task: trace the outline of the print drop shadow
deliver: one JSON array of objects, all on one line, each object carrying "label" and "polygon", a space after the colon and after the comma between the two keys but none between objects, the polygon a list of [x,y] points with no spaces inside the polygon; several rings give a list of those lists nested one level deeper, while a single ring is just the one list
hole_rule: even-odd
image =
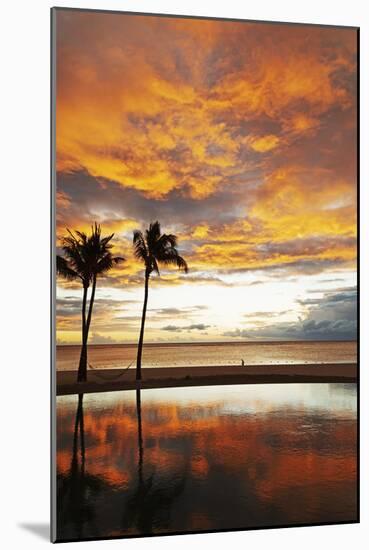
[{"label": "print drop shadow", "polygon": [[186,475],[182,475],[175,483],[162,483],[157,479],[155,479],[155,472],[148,476],[145,476],[144,467],[144,444],[141,399],[141,389],[136,389],[137,438],[138,457],[137,472],[137,483],[135,489],[129,498],[122,519],[122,528],[125,530],[134,528],[141,534],[152,534],[154,527],[166,529],[170,526],[170,514],[173,507],[173,503],[184,490]]},{"label": "print drop shadow", "polygon": [[50,539],[50,527],[49,523],[19,523],[18,526],[19,527],[32,533],[36,535],[41,539],[49,541]]}]

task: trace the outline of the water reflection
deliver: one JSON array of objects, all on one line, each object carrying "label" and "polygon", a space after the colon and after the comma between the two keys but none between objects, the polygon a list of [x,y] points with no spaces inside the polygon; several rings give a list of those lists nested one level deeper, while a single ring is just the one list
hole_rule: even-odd
[{"label": "water reflection", "polygon": [[136,389],[136,401],[137,421],[138,443],[139,454],[138,471],[138,475],[139,483],[143,483],[143,456],[144,450],[143,446],[142,429],[142,425],[141,402],[141,389]]},{"label": "water reflection", "polygon": [[[62,525],[70,525],[75,538],[81,539],[85,537],[83,527],[86,522],[93,526],[95,522],[95,511],[91,497],[92,495],[97,494],[104,489],[104,482],[97,476],[85,472],[85,458],[86,454],[85,447],[84,417],[83,406],[83,394],[78,394],[78,402],[74,425],[72,449],[69,469],[65,475],[58,475],[57,493],[58,509],[58,528]],[[97,532],[95,528],[95,537]]]},{"label": "water reflection", "polygon": [[141,390],[136,390],[137,430],[138,428],[138,471],[136,487],[130,495],[122,517],[122,530],[128,532],[133,529],[134,532],[150,534],[156,531],[155,529],[165,528],[170,522],[171,509],[173,508],[176,499],[183,491],[185,484],[185,474],[181,475],[180,478],[168,478],[165,483],[154,470],[147,476],[144,475],[144,449],[142,427],[141,402]]},{"label": "water reflection", "polygon": [[121,535],[252,527],[257,526],[355,520],[356,513],[356,386],[341,384],[267,385],[149,390],[85,395],[75,396],[58,398],[58,538],[62,540]]}]

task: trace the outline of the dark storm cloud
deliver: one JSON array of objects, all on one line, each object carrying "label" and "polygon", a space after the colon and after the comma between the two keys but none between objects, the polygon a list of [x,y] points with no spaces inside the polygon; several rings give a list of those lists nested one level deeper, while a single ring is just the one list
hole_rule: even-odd
[{"label": "dark storm cloud", "polygon": [[148,310],[154,312],[155,312],[156,315],[165,315],[163,316],[172,315],[179,315],[184,312],[181,309],[177,308],[167,307],[169,308],[154,309]]},{"label": "dark storm cloud", "polygon": [[89,339],[89,343],[92,344],[112,344],[116,343],[116,340],[112,337],[95,332],[92,332],[92,333]]},{"label": "dark storm cloud", "polygon": [[[353,323],[356,327],[357,315],[357,293],[356,289],[352,289],[334,294],[328,293],[319,301],[314,299],[312,304],[310,300],[306,300],[308,308],[308,312],[307,321],[311,321],[317,323],[324,321],[328,321],[331,323],[346,323]],[[339,324],[340,328],[342,328],[343,324]]]},{"label": "dark storm cloud", "polygon": [[272,312],[262,311],[258,311],[251,313],[244,314],[245,319],[246,318],[258,318],[256,317],[265,318],[271,318],[278,317],[285,314],[290,312],[292,310],[285,310],[283,311]]},{"label": "dark storm cloud", "polygon": [[208,309],[208,306],[202,305],[197,306],[189,307],[181,308],[181,309],[173,307],[157,308],[148,309],[156,315],[167,317],[173,316],[187,316],[199,313],[201,311]]},{"label": "dark storm cloud", "polygon": [[256,249],[259,253],[261,257],[270,258],[277,257],[283,254],[292,257],[306,255],[318,255],[326,251],[341,247],[356,247],[356,238],[352,237],[342,237],[338,236],[329,238],[325,237],[314,237],[302,239],[297,239],[280,242],[266,243],[259,245]]},{"label": "dark storm cloud", "polygon": [[192,331],[193,330],[203,331],[211,327],[211,325],[206,325],[201,323],[199,324],[192,324],[184,326],[173,325],[169,325],[162,327],[161,326],[161,330],[172,332]]},{"label": "dark storm cloud", "polygon": [[[117,300],[102,298],[96,298],[94,304],[92,322],[92,330],[98,329],[101,331],[123,329],[129,332],[136,330],[139,322],[141,320],[141,316],[126,315],[127,307],[134,305],[138,302],[134,300]],[[81,319],[82,297],[68,296],[67,297],[58,299],[56,311],[58,326],[65,330],[79,331],[81,328]],[[104,343],[101,337],[99,343]],[[94,343],[98,343],[95,338]]]},{"label": "dark storm cloud", "polygon": [[223,336],[235,338],[281,339],[306,340],[355,340],[357,337],[357,295],[355,289],[348,289],[347,291],[334,294],[326,293],[322,299],[304,300],[298,302],[308,308],[304,318],[297,322],[287,322],[270,324],[260,328],[250,329],[245,329],[237,328],[223,333]]},{"label": "dark storm cloud", "polygon": [[223,336],[228,337],[237,338],[267,340],[342,340],[355,340],[357,337],[357,327],[356,322],[344,320],[339,320],[334,322],[328,321],[323,321],[317,322],[313,321],[302,322],[298,324],[292,323],[279,323],[278,325],[255,329],[237,329],[223,332]]},{"label": "dark storm cloud", "polygon": [[237,218],[239,214],[238,206],[242,195],[240,190],[229,193],[229,191],[220,191],[201,201],[189,197],[177,190],[172,191],[165,200],[148,197],[136,189],[124,187],[117,183],[109,180],[93,177],[84,171],[69,173],[59,173],[57,183],[57,188],[68,200],[68,204],[64,210],[62,204],[59,209],[59,222],[65,225],[79,222],[82,216],[89,223],[95,219],[97,213],[103,214],[105,218],[134,218],[140,223],[147,223],[152,220],[158,219],[164,224],[180,223],[191,226],[207,219],[215,219],[229,221]]},{"label": "dark storm cloud", "polygon": [[[83,300],[79,297],[70,296],[65,298],[59,298],[57,302],[57,314],[64,317],[73,316],[81,313],[82,301]],[[135,300],[118,300],[99,298],[95,298],[94,305],[94,312],[106,312],[110,310],[119,310],[123,308],[127,305],[131,305],[138,302]]]},{"label": "dark storm cloud", "polygon": [[[305,306],[317,306],[320,308],[325,308],[326,313],[333,309],[336,313],[338,307],[342,308],[346,308],[351,309],[354,302],[356,305],[356,291],[347,291],[349,292],[344,292],[330,296],[329,294],[323,299],[316,298],[312,299],[309,298],[301,300],[297,300],[299,304]],[[356,310],[352,310],[354,318],[356,316]]]},{"label": "dark storm cloud", "polygon": [[321,259],[317,258],[316,260],[307,260],[303,259],[296,261],[287,261],[265,266],[260,266],[244,268],[230,268],[226,270],[221,269],[217,271],[221,274],[232,273],[236,274],[241,273],[253,272],[258,273],[263,273],[267,275],[276,277],[296,275],[313,275],[347,266],[347,262],[344,260],[339,258],[333,259]]}]

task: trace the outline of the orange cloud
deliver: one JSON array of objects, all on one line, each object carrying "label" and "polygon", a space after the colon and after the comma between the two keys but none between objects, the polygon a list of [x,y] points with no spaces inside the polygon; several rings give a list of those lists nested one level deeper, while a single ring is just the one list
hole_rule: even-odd
[{"label": "orange cloud", "polygon": [[292,116],[290,123],[292,129],[298,132],[310,130],[317,127],[319,124],[319,120],[303,113],[298,113]]},{"label": "orange cloud", "polygon": [[272,135],[265,135],[267,136],[262,136],[258,138],[253,138],[250,143],[251,148],[255,151],[263,153],[272,150],[279,145],[280,139],[278,136]]},{"label": "orange cloud", "polygon": [[[203,199],[218,190],[229,177],[243,173],[245,167],[240,153],[238,132],[241,120],[266,116],[283,127],[289,119],[293,131],[305,131],[332,107],[348,108],[352,103],[352,97],[346,88],[345,77],[337,78],[339,70],[351,74],[355,67],[352,58],[354,32],[337,31],[344,46],[336,50],[329,47],[330,33],[327,29],[229,23],[206,21],[143,18],[120,16],[99,18],[91,14],[75,15],[75,25],[59,14],[60,37],[74,36],[72,41],[60,39],[58,43],[57,136],[57,164],[60,171],[87,169],[92,176],[108,178],[118,182],[123,186],[135,188],[153,198],[164,198],[173,190],[180,189],[194,198]],[[267,133],[251,140],[251,148],[257,152],[273,151],[281,141],[281,135]],[[207,59],[216,48],[223,48],[225,52],[214,66]],[[71,31],[80,31],[80,24],[84,30],[79,42]]]}]

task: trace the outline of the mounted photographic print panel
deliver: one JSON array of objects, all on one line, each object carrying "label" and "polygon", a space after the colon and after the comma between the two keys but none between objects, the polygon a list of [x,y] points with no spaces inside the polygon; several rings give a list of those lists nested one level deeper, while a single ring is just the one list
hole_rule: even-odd
[{"label": "mounted photographic print panel", "polygon": [[358,28],[54,8],[52,12],[52,195],[53,231],[52,408],[52,539],[57,542],[358,522],[357,374],[357,136]]}]

